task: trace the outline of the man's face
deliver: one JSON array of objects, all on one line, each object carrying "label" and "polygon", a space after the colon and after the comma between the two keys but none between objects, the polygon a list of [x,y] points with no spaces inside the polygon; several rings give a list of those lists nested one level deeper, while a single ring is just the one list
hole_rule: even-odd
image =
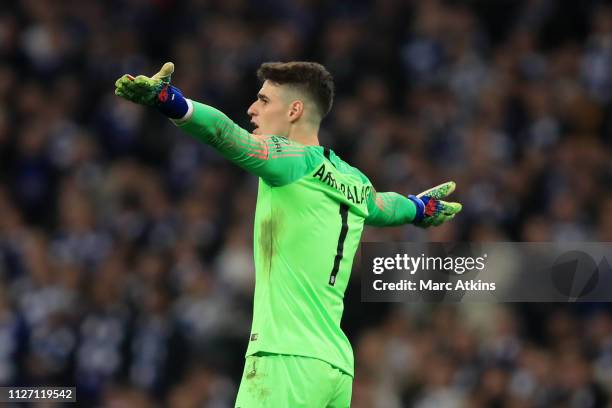
[{"label": "man's face", "polygon": [[247,112],[251,118],[251,122],[256,126],[252,134],[268,135],[287,136],[289,132],[291,122],[290,113],[290,103],[287,98],[282,87],[266,80],[257,95],[257,99],[249,108]]}]

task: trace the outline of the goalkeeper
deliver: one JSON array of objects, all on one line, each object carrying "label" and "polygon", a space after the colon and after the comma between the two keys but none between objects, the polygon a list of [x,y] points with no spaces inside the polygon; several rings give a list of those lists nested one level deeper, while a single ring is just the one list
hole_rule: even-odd
[{"label": "goalkeeper", "polygon": [[413,224],[419,227],[437,226],[454,217],[462,205],[441,200],[454,190],[455,183],[447,182],[418,195],[405,196],[392,192],[376,192],[367,177],[327,148],[319,145],[318,136],[320,122],[330,111],[334,95],[333,78],[322,65],[310,62],[263,63],[257,73],[262,86],[248,112],[255,129],[252,133],[241,128],[216,108],[186,98],[169,82],[175,66],[167,62],[154,77],[124,75],[116,81],[115,94],[133,102],[157,108],[180,128],[198,140],[210,145],[226,158],[259,178],[259,185],[254,227],[254,258],[256,273],[253,320],[244,370],[235,406],[240,408],[271,407],[345,408],[350,406],[354,372],[352,347],[340,327],[343,310],[343,299],[364,225],[385,226]]}]

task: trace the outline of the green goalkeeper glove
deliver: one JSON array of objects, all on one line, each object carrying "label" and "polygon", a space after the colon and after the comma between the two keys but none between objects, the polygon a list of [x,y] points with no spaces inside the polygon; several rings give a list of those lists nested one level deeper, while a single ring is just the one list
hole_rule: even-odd
[{"label": "green goalkeeper glove", "polygon": [[417,208],[416,215],[413,224],[419,227],[426,228],[433,226],[438,226],[447,221],[452,219],[457,213],[461,211],[462,207],[461,203],[441,201],[441,198],[445,198],[455,190],[456,184],[452,180],[427,190],[415,196],[411,194],[408,198],[414,202]]},{"label": "green goalkeeper glove", "polygon": [[160,70],[151,77],[140,75],[134,77],[126,73],[115,82],[115,94],[128,100],[135,103],[147,106],[154,106],[164,114],[173,119],[180,119],[188,112],[188,104],[186,100],[178,89],[170,85],[171,76],[174,71],[174,64],[171,62],[166,62]]}]

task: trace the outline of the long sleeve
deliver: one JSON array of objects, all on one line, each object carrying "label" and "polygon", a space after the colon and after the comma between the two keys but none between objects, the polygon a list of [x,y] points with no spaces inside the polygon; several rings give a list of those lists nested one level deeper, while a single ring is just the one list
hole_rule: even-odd
[{"label": "long sleeve", "polygon": [[190,100],[191,105],[188,119],[181,121],[175,121],[177,126],[191,135],[198,140],[211,146],[221,153],[224,157],[251,173],[263,178],[268,184],[275,186],[287,184],[300,178],[310,169],[306,146],[291,141],[283,137],[254,135],[240,127],[220,111],[210,106]]},{"label": "long sleeve", "polygon": [[375,190],[370,196],[368,203],[368,210],[369,214],[365,221],[365,225],[377,226],[381,227],[386,226],[396,226],[411,223],[414,219],[416,212],[416,207],[414,203],[406,197],[394,192],[389,192],[377,193]]}]

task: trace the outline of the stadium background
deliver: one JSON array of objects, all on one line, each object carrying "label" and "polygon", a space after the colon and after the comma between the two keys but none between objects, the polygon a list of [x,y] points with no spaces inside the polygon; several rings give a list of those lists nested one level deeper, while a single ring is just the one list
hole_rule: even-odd
[{"label": "stadium background", "polygon": [[[612,241],[612,152],[611,148],[612,8],[604,1],[499,0],[445,1],[202,0],[52,1],[22,0],[0,5],[0,385],[77,385],[82,406],[129,407],[230,407],[236,392],[249,330],[252,293],[252,222],[257,180],[227,163],[211,149],[190,139],[153,111],[140,108],[113,96],[114,80],[123,73],[152,74],[168,59],[176,63],[175,83],[190,97],[220,108],[248,129],[247,109],[259,87],[254,72],[262,61],[306,59],[322,62],[335,76],[338,91],[333,111],[321,129],[321,142],[369,175],[378,190],[414,193],[451,178],[459,184],[455,197],[465,208],[453,223],[426,232],[415,228],[367,229],[364,240]],[[347,294],[344,326],[355,348],[356,370],[353,407],[607,407],[612,386],[612,322],[609,305],[509,305],[467,304],[459,306],[360,304],[357,268]]]}]

